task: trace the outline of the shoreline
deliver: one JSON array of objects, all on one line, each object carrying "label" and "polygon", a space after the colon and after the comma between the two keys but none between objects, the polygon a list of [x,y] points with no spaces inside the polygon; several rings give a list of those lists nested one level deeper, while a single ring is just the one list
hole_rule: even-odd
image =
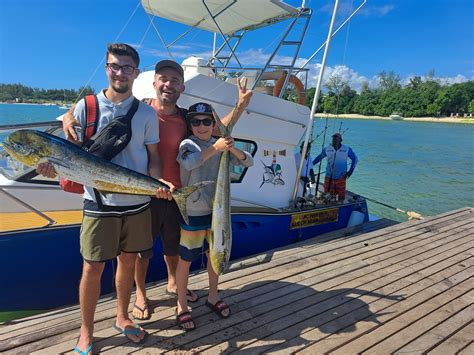
[{"label": "shoreline", "polygon": [[474,118],[460,117],[404,117],[403,120],[394,120],[389,117],[379,116],[370,116],[358,114],[342,114],[338,115],[332,114],[323,114],[319,113],[314,115],[316,116],[314,117],[323,119],[327,117],[331,119],[357,119],[374,120],[378,120],[397,121],[401,122],[405,121],[410,122],[423,122],[446,123],[470,124],[474,124]]},{"label": "shoreline", "polygon": [[[375,120],[400,121],[413,122],[423,122],[446,123],[469,124],[474,124],[474,117],[471,118],[463,117],[405,117],[401,120],[393,120],[389,117],[381,116],[375,116],[377,115],[370,116],[359,114],[339,114],[341,115],[331,114],[318,113],[313,116],[316,118],[324,119],[327,117],[331,119],[352,119]],[[0,102],[0,104],[30,105],[53,106],[62,106],[61,104],[48,102],[49,103],[22,103],[4,102]]]}]

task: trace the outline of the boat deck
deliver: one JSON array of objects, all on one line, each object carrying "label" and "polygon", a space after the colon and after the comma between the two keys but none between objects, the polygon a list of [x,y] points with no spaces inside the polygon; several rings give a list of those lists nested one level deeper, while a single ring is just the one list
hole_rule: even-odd
[{"label": "boat deck", "polygon": [[[198,328],[187,334],[176,326],[174,311],[175,301],[165,296],[163,283],[149,287],[149,295],[154,307],[152,319],[141,323],[150,334],[144,344],[136,346],[111,328],[114,321],[114,301],[110,298],[102,299],[97,307],[94,352],[154,354],[165,352],[198,352],[211,353],[241,351],[249,353],[273,352],[330,353],[344,354],[359,353],[387,354],[391,353],[474,354],[473,258],[474,208],[465,208],[422,220],[395,224],[390,221],[382,220],[328,234],[311,241],[305,241],[283,248],[233,262],[229,272],[222,277],[220,283],[221,295],[231,306],[232,316],[222,320],[204,305],[208,277],[202,271],[191,276],[190,287],[202,297],[193,307],[193,315]],[[78,307],[74,306],[11,322],[0,327],[0,352],[46,354],[70,352],[76,343],[80,325]]]},{"label": "boat deck", "polygon": [[[19,212],[13,213],[0,213],[0,232],[11,231],[16,230],[38,228],[43,227],[48,225],[48,221],[37,214],[33,212]],[[77,224],[81,223],[83,215],[83,210],[70,210],[68,211],[56,211],[44,212],[44,214],[55,221],[55,226]]]}]

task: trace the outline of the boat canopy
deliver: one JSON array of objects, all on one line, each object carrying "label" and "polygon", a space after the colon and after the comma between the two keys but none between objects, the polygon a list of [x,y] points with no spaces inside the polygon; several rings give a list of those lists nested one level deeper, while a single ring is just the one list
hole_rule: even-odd
[{"label": "boat canopy", "polygon": [[262,27],[297,16],[298,9],[279,0],[260,0],[257,2],[253,0],[209,0],[196,1],[183,0],[141,0],[143,6],[146,12],[152,15],[161,17],[169,20],[212,32],[218,33],[220,28],[223,34],[228,35],[241,30],[251,30]]}]

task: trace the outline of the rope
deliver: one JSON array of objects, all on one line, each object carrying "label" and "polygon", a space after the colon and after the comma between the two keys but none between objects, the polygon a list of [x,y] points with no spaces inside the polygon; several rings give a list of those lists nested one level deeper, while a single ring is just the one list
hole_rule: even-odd
[{"label": "rope", "polygon": [[362,197],[371,202],[376,203],[396,211],[407,215],[409,220],[414,219],[420,220],[424,219],[422,215],[416,212],[412,211],[405,211],[401,209],[387,204],[370,198],[363,196],[359,195]]}]

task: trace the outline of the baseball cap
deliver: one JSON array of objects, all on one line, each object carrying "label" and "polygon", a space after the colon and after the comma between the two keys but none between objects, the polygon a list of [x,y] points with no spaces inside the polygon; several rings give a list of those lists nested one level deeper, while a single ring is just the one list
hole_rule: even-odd
[{"label": "baseball cap", "polygon": [[190,106],[187,113],[186,118],[191,118],[197,115],[205,115],[213,118],[212,106],[208,104],[203,102],[199,102]]},{"label": "baseball cap", "polygon": [[159,72],[162,68],[169,67],[175,70],[184,78],[184,71],[180,64],[172,60],[162,60],[155,65],[155,73]]}]

